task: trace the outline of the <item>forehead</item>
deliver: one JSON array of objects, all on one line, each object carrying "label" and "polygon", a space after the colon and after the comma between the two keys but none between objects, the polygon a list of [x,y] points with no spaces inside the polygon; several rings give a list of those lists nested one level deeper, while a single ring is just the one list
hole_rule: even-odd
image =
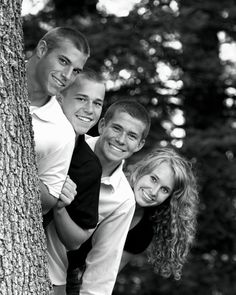
[{"label": "forehead", "polygon": [[71,86],[67,88],[66,95],[67,96],[85,95],[86,96],[92,99],[98,99],[103,101],[105,96],[105,84],[90,80],[82,76],[78,76],[75,81]]},{"label": "forehead", "polygon": [[138,119],[133,117],[127,113],[123,111],[115,111],[115,112],[113,116],[108,123],[109,124],[115,124],[121,126],[126,132],[130,132],[135,133],[139,136],[142,137],[144,131],[146,127],[144,123],[140,120]]},{"label": "forehead", "polygon": [[79,67],[81,63],[85,63],[88,57],[87,55],[82,52],[76,47],[72,41],[65,39],[66,40],[62,40],[58,41],[54,48],[50,51],[52,53],[64,56],[65,57],[72,62],[76,64],[74,65],[78,64],[78,68]]},{"label": "forehead", "polygon": [[175,179],[175,175],[173,170],[169,162],[165,161],[161,161],[163,162],[158,163],[153,169],[152,173],[156,174],[161,180],[163,182],[162,184],[171,188],[172,190],[174,187]]}]

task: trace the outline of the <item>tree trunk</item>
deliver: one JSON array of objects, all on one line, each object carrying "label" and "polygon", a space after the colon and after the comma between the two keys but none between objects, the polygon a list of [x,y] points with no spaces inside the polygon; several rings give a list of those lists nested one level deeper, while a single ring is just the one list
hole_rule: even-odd
[{"label": "tree trunk", "polygon": [[48,276],[45,236],[42,226],[42,216],[38,185],[38,180],[33,140],[33,135],[27,95],[25,73],[25,65],[23,55],[22,25],[20,16],[21,8],[21,0],[0,0],[0,294],[8,295],[37,294],[51,294],[51,287]]}]

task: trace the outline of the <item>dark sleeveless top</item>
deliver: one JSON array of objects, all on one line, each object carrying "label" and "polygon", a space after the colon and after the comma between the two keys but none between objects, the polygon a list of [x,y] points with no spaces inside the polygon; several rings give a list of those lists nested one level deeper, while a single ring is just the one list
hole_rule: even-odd
[{"label": "dark sleeveless top", "polygon": [[124,248],[124,250],[130,253],[134,254],[138,254],[144,251],[148,247],[152,240],[153,236],[154,235],[152,222],[150,221],[150,217],[152,214],[153,210],[150,210],[150,208],[145,208],[143,217],[142,218],[137,225],[130,230],[129,231],[126,240]]},{"label": "dark sleeveless top", "polygon": [[[154,234],[153,229],[152,222],[150,221],[150,217],[154,213],[153,208],[145,208],[143,217],[136,226],[129,231],[125,243],[124,250],[132,254],[138,254],[144,251],[148,247],[152,240]],[[88,254],[92,247],[92,241],[91,243],[92,236],[85,242],[84,242],[78,250],[68,251],[67,253],[69,265],[69,270],[72,270],[78,267],[82,267],[85,263],[86,258]]]}]

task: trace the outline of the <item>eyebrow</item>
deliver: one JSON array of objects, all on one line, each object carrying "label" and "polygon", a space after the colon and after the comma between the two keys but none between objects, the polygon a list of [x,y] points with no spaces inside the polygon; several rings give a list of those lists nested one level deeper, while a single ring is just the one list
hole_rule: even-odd
[{"label": "eyebrow", "polygon": [[64,58],[69,64],[71,64],[71,60],[67,57],[65,55],[61,54],[60,56]]},{"label": "eyebrow", "polygon": [[[66,56],[62,54],[61,55],[71,66],[72,63],[70,59]],[[75,70],[82,71],[83,69],[78,67],[76,68],[73,69]]]},{"label": "eyebrow", "polygon": [[[81,96],[79,97],[89,98],[89,96],[84,94],[78,93],[74,96]],[[95,100],[100,101],[102,104],[103,102],[103,100],[99,98],[95,98]]]}]

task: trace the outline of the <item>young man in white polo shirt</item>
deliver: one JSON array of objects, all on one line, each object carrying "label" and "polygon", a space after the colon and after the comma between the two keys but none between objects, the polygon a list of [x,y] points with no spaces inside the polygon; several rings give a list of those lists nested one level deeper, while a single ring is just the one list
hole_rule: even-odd
[{"label": "young man in white polo shirt", "polygon": [[[87,138],[87,143],[99,159],[102,166],[102,175],[99,202],[99,221],[91,239],[92,243],[92,248],[87,257],[86,262],[86,269],[84,273],[81,287],[80,294],[85,295],[110,295],[113,289],[117,274],[124,244],[126,237],[135,208],[135,202],[133,192],[122,170],[124,161],[134,153],[140,150],[143,146],[150,127],[150,119],[147,112],[142,105],[130,100],[119,101],[110,106],[104,116],[99,123],[99,137],[91,137]],[[63,233],[66,241],[72,240],[71,245],[67,242],[67,248],[72,249],[75,244],[73,242],[74,232],[68,225],[68,231]],[[58,233],[61,228],[58,227]]]},{"label": "young man in white polo shirt", "polygon": [[85,37],[79,32],[71,28],[59,27],[51,30],[42,37],[37,46],[32,56],[28,61],[26,67],[27,81],[34,134],[35,145],[40,183],[41,197],[43,214],[47,213],[54,205],[63,206],[70,203],[74,196],[73,194],[66,198],[60,195],[68,170],[75,142],[75,133],[71,125],[63,113],[55,95],[73,82],[76,76],[81,72],[86,61],[90,54],[89,46]]}]

